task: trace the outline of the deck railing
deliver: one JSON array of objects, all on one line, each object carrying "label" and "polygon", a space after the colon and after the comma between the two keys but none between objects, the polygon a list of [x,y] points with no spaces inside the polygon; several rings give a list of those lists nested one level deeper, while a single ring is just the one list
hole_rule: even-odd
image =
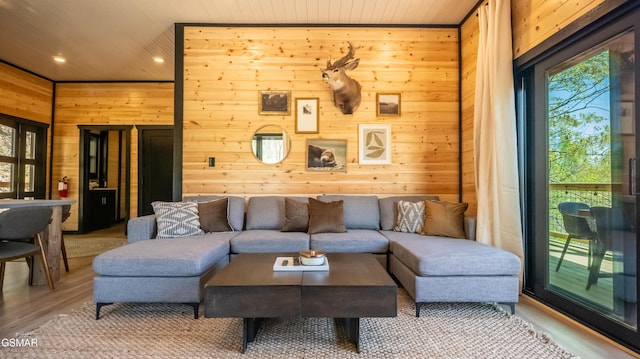
[{"label": "deck railing", "polygon": [[601,183],[549,183],[549,229],[551,236],[566,237],[562,217],[558,210],[558,204],[562,202],[579,202],[584,203],[592,207],[597,206],[612,207],[612,190],[618,190],[621,184]]}]

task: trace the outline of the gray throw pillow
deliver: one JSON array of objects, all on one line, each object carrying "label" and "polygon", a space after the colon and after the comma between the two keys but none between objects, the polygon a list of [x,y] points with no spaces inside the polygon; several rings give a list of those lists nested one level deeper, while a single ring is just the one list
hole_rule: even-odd
[{"label": "gray throw pillow", "polygon": [[298,201],[291,198],[285,197],[285,216],[283,222],[281,231],[286,232],[307,232],[309,227],[309,203]]},{"label": "gray throw pillow", "polygon": [[201,229],[206,233],[217,232],[224,232],[233,231],[233,230],[229,223],[228,214],[228,197],[208,202],[197,202],[200,225]]},{"label": "gray throw pillow", "polygon": [[393,230],[399,232],[418,233],[422,232],[425,220],[425,202],[423,201],[416,202],[404,201],[397,201],[397,220]]},{"label": "gray throw pillow", "polygon": [[320,233],[342,233],[347,232],[344,221],[344,203],[342,200],[329,202],[323,202],[309,197],[309,234]]},{"label": "gray throw pillow", "polygon": [[203,232],[200,226],[197,203],[193,202],[168,202],[154,201],[152,206],[157,218],[157,238],[174,238],[202,234]]}]

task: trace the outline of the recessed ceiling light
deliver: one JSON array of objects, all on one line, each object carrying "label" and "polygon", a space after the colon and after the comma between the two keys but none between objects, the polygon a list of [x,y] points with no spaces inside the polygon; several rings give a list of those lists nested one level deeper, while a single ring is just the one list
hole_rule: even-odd
[{"label": "recessed ceiling light", "polygon": [[164,63],[164,58],[157,56],[153,58],[154,62],[159,63]]},{"label": "recessed ceiling light", "polygon": [[54,56],[53,55],[53,60],[58,63],[65,63],[66,61],[67,60],[63,57],[58,55]]}]

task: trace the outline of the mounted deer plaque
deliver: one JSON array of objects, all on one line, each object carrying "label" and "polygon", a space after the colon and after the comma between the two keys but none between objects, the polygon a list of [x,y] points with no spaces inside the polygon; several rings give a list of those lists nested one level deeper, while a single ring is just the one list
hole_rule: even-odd
[{"label": "mounted deer plaque", "polygon": [[331,64],[331,58],[328,59],[326,69],[321,70],[323,80],[332,87],[335,106],[339,108],[343,114],[353,114],[361,102],[361,85],[355,80],[346,75],[345,71],[355,69],[359,63],[359,59],[354,59],[355,50],[349,41],[349,50],[348,54]]}]

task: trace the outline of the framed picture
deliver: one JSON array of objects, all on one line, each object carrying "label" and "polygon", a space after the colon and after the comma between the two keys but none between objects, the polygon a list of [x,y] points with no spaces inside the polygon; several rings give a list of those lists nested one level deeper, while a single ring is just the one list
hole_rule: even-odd
[{"label": "framed picture", "polygon": [[364,165],[371,164],[391,164],[391,125],[387,124],[359,124],[359,163]]},{"label": "framed picture", "polygon": [[259,115],[290,115],[290,91],[259,91]]},{"label": "framed picture", "polygon": [[318,98],[296,98],[296,122],[295,133],[318,133],[319,123]]},{"label": "framed picture", "polygon": [[376,96],[376,112],[377,116],[400,116],[401,112],[401,93],[377,93]]},{"label": "framed picture", "polygon": [[306,143],[307,151],[306,171],[331,172],[346,172],[346,166],[347,140],[328,139],[307,139]]}]

